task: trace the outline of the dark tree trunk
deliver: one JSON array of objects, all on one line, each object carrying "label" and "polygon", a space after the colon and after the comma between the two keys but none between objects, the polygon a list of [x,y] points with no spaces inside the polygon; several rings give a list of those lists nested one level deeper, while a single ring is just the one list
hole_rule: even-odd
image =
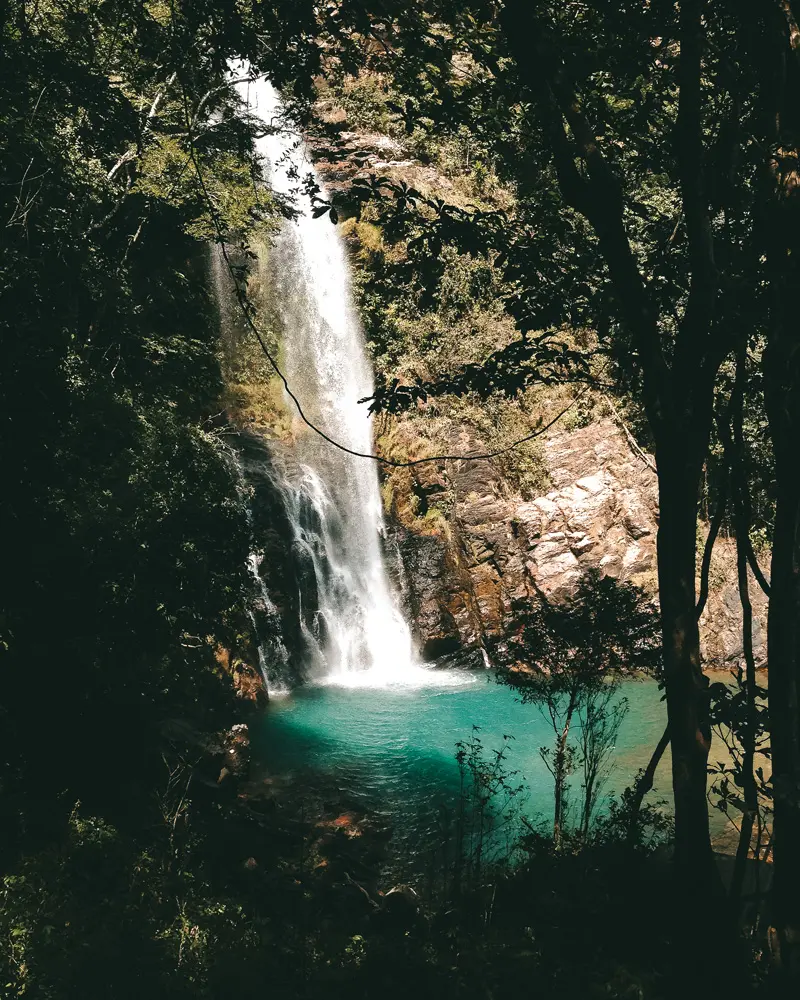
[{"label": "dark tree trunk", "polygon": [[778,964],[791,979],[800,979],[800,324],[797,313],[797,291],[800,284],[800,153],[798,145],[798,99],[800,95],[800,37],[790,1],[785,0],[764,10],[760,36],[754,32],[763,77],[762,110],[767,152],[761,176],[762,210],[759,227],[771,291],[770,312],[764,366],[766,403],[775,458],[776,515],[773,539],[768,626],[769,703],[774,799],[772,919],[776,929]]},{"label": "dark tree trunk", "polygon": [[800,34],[792,0],[781,0],[755,8],[744,7],[743,24],[760,80],[762,143],[765,154],[760,183],[760,215],[756,227],[759,252],[764,254],[771,295],[764,368],[766,404],[775,457],[776,513],[772,553],[768,623],[769,711],[774,799],[772,919],[776,932],[776,959],[784,974],[796,982],[800,977],[800,327],[797,312],[797,291],[800,286],[800,114]]},{"label": "dark tree trunk", "polygon": [[772,915],[778,964],[790,978],[800,978],[800,552],[800,324],[797,313],[797,291],[800,286],[800,113],[800,34],[793,0],[776,0],[772,3],[740,6],[742,37],[759,79],[759,144],[764,153],[758,188],[758,214],[755,225],[755,247],[765,263],[770,293],[767,345],[763,360],[766,404],[775,457],[776,510],[769,589],[768,638],[769,710],[774,800]]},{"label": "dark tree trunk", "polygon": [[777,498],[770,585],[771,590],[768,621],[769,698],[774,797],[774,840],[773,919],[777,929],[781,965],[791,974],[800,976],[800,555],[800,458],[798,444],[800,425],[790,419],[785,394],[773,393],[769,406],[770,422],[775,450]]},{"label": "dark tree trunk", "polygon": [[743,400],[747,375],[746,371],[747,357],[746,348],[743,344],[737,354],[736,380],[732,394],[730,409],[733,422],[733,434],[726,419],[721,419],[718,424],[734,489],[734,521],[736,537],[738,587],[742,612],[742,639],[745,664],[744,690],[746,701],[746,718],[738,735],[742,747],[741,770],[741,782],[743,802],[742,816],[730,895],[736,903],[741,897],[754,827],[759,815],[758,791],[754,772],[758,721],[756,702],[756,668],[753,644],[753,610],[749,590],[748,567],[748,554],[751,550],[750,539],[750,500],[745,455]]},{"label": "dark tree trunk", "polygon": [[556,848],[560,848],[562,843],[566,786],[567,778],[567,747],[570,728],[577,701],[577,692],[573,691],[570,695],[565,722],[562,730],[557,739],[554,767],[554,806],[555,810],[554,819],[554,844]]},{"label": "dark tree trunk", "polygon": [[696,547],[697,507],[703,456],[706,452],[710,422],[695,414],[695,420],[682,420],[657,447],[660,507],[658,541],[659,596],[662,616],[664,670],[672,761],[675,826],[675,933],[682,964],[674,970],[671,988],[676,995],[692,990],[702,995],[710,990],[729,991],[739,986],[745,973],[742,951],[738,948],[735,916],[726,903],[724,889],[712,854],[707,793],[707,767],[711,738],[709,681],[702,671],[696,597]]},{"label": "dark tree trunk", "polygon": [[[755,762],[757,717],[755,700],[756,674],[752,634],[753,612],[749,594],[746,548],[744,539],[737,537],[737,575],[743,618],[742,634],[746,665],[745,687],[747,702],[747,721],[742,737],[742,787],[744,804],[731,889],[731,898],[738,902],[741,897],[746,872],[747,860],[750,853],[754,826],[758,815],[759,803],[754,771]],[[737,532],[742,528],[741,523],[737,523]]]},{"label": "dark tree trunk", "polygon": [[712,866],[706,787],[707,762],[710,740],[708,681],[702,672],[695,596],[697,502],[699,484],[699,468],[691,455],[692,449],[686,437],[664,443],[657,450],[660,507],[658,541],[658,573],[664,649],[664,669],[672,758],[672,770],[675,805],[675,859],[679,869],[694,886],[709,884]]}]

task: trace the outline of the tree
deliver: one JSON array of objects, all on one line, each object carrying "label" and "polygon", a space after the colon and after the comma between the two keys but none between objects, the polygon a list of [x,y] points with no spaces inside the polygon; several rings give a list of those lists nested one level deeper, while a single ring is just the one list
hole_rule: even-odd
[{"label": "tree", "polygon": [[12,855],[29,806],[60,816],[65,788],[87,803],[125,802],[131,781],[146,803],[148,767],[160,767],[159,726],[172,715],[197,716],[200,723],[231,710],[229,686],[220,675],[214,644],[242,651],[250,644],[248,552],[253,548],[241,478],[223,438],[217,314],[207,275],[207,240],[241,242],[277,208],[253,183],[255,128],[226,79],[229,58],[262,59],[295,104],[308,97],[326,39],[346,37],[348,21],[318,16],[314,6],[285,0],[264,4],[46,0],[33,4],[11,0],[0,19],[0,78],[7,97],[0,112],[0,244],[0,341],[0,458],[7,471],[0,507],[7,538],[0,605],[0,812],[11,825],[2,847]]},{"label": "tree", "polygon": [[619,696],[618,684],[607,682],[603,687],[588,694],[578,711],[579,741],[578,747],[583,779],[583,802],[581,814],[580,832],[584,842],[588,839],[591,825],[599,803],[601,793],[613,764],[613,755],[621,726],[627,714],[629,706],[627,699]]},{"label": "tree", "polygon": [[[668,323],[638,260],[625,214],[630,189],[624,168],[605,151],[574,79],[564,65],[560,35],[527,5],[508,3],[501,19],[503,33],[531,99],[551,153],[563,201],[589,221],[608,270],[619,320],[630,334],[641,370],[644,405],[654,439],[659,480],[658,574],[664,653],[664,671],[672,751],[677,863],[705,883],[710,879],[710,850],[706,796],[706,765],[710,739],[707,682],[702,674],[699,635],[695,613],[696,527],[699,481],[710,437],[716,372],[730,348],[726,329],[715,324],[719,281],[715,266],[710,209],[704,194],[705,157],[703,123],[704,80],[702,70],[703,32],[700,3],[682,2],[677,23],[661,22],[676,49],[663,51],[665,60],[678,60],[672,81],[679,91],[674,119],[674,176],[685,229],[688,283],[672,306],[677,318]],[[534,39],[536,58],[531,55],[522,39]],[[663,339],[670,326],[672,344],[668,354]]]},{"label": "tree", "polygon": [[[578,765],[584,769],[584,798],[580,824],[585,835],[596,803],[602,769],[625,711],[616,698],[621,677],[659,668],[661,657],[657,614],[640,589],[589,573],[579,584],[574,595],[562,602],[542,599],[532,607],[521,607],[514,639],[499,649],[498,681],[514,689],[524,703],[534,703],[553,728],[554,745],[539,751],[554,780],[554,842],[561,845],[565,826],[568,779]],[[579,747],[570,743],[570,733],[577,720],[582,725]]]},{"label": "tree", "polygon": [[[155,730],[166,715],[189,711],[220,682],[209,637],[236,645],[246,630],[247,573],[244,563],[251,544],[239,474],[211,424],[222,385],[216,350],[217,324],[205,274],[204,211],[187,168],[177,80],[160,58],[171,51],[173,32],[158,5],[52,3],[10,5],[3,18],[0,73],[9,96],[2,109],[3,182],[0,193],[2,219],[0,409],[3,422],[2,461],[9,471],[0,504],[7,537],[0,622],[3,806],[23,825],[26,792],[35,788],[34,799],[80,785],[83,800],[116,798],[114,790],[160,761]],[[219,85],[219,64],[206,48],[197,56],[194,84],[210,95],[204,108],[219,120],[202,142],[202,156],[213,182],[228,188],[228,220],[241,224],[255,213],[248,164],[234,165],[251,132],[233,116],[231,96]],[[34,726],[42,732],[38,741],[27,738]]]},{"label": "tree", "polygon": [[[753,111],[754,71],[737,24],[723,5],[705,2],[552,5],[509,0],[504,4],[475,1],[454,13],[439,5],[451,31],[447,45],[461,53],[466,72],[419,71],[415,102],[419,121],[430,119],[446,127],[467,122],[496,153],[504,176],[515,185],[518,200],[513,219],[498,213],[453,211],[440,206],[417,243],[424,251],[443,239],[497,256],[511,289],[507,303],[524,343],[499,378],[489,369],[489,386],[513,390],[540,377],[539,345],[563,327],[593,326],[618,388],[642,405],[658,466],[660,511],[658,562],[665,682],[672,751],[677,862],[689,887],[710,886],[712,873],[706,794],[706,768],[710,734],[708,682],[703,673],[696,607],[696,538],[700,483],[709,454],[717,379],[721,365],[763,318],[758,264],[752,257],[755,157],[739,126],[744,113]],[[376,398],[380,407],[399,392],[407,401],[439,391],[424,383],[413,392],[398,386]],[[402,199],[395,194],[395,214],[400,214]]]},{"label": "tree", "polygon": [[800,805],[800,471],[797,460],[797,442],[800,429],[800,325],[797,318],[796,293],[800,276],[798,165],[800,158],[800,122],[797,103],[800,96],[800,41],[795,2],[767,3],[757,12],[742,4],[742,28],[757,82],[752,129],[761,153],[757,177],[758,211],[754,250],[763,266],[763,277],[769,290],[766,321],[767,345],[763,360],[767,412],[775,456],[776,508],[772,552],[768,630],[769,698],[774,798],[774,846],[773,917],[777,931],[779,961],[789,975],[800,980]]}]

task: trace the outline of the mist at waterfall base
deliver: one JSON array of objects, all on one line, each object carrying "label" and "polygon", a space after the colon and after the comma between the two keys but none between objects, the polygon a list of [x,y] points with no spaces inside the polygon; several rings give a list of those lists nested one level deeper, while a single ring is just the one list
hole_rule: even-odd
[{"label": "mist at waterfall base", "polygon": [[[256,771],[289,777],[300,795],[304,782],[330,788],[334,799],[383,818],[391,833],[390,866],[398,875],[422,876],[430,854],[441,840],[443,817],[457,809],[460,783],[454,745],[477,731],[488,756],[510,735],[506,767],[530,789],[521,810],[529,817],[552,821],[552,781],[538,750],[553,743],[549,725],[533,707],[519,704],[511,691],[496,684],[488,673],[433,670],[415,660],[410,635],[385,569],[382,548],[384,522],[376,465],[335,448],[308,429],[295,415],[289,459],[275,447],[270,471],[291,527],[294,560],[300,585],[300,632],[303,638],[306,684],[273,700],[261,720],[250,725]],[[267,127],[257,144],[273,192],[293,200],[298,216],[285,224],[260,267],[274,300],[285,374],[309,419],[354,452],[372,452],[372,430],[360,399],[372,395],[372,373],[350,291],[347,257],[336,228],[327,218],[315,219],[303,182],[309,178],[325,195],[304,145],[285,118],[278,95],[265,79],[247,80],[246,67],[238,71],[240,97]],[[664,712],[655,683],[637,682],[624,685],[632,707],[620,734],[611,789],[622,790],[645,763],[664,726]],[[262,668],[274,695],[283,649],[274,642],[262,646]],[[260,580],[264,605],[273,619],[275,610],[259,568],[259,559],[251,567]]]}]

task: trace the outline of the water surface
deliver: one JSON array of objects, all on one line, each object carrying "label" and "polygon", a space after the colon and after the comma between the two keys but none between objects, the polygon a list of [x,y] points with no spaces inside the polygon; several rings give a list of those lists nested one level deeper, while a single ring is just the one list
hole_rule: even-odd
[{"label": "water surface", "polygon": [[[507,768],[520,772],[516,782],[524,781],[528,789],[524,812],[535,821],[553,822],[553,781],[539,754],[539,747],[553,745],[552,727],[534,705],[522,705],[511,690],[494,682],[491,674],[420,671],[412,684],[388,686],[325,685],[304,687],[272,702],[260,726],[252,727],[255,755],[270,772],[296,776],[311,772],[325,777],[352,802],[383,815],[392,830],[392,849],[395,856],[420,857],[441,837],[442,810],[454,810],[458,799],[459,771],[455,756],[457,740],[469,740],[475,726],[487,752],[503,747],[505,735],[510,735]],[[665,725],[666,710],[654,680],[626,681],[621,689],[630,706],[619,735],[606,793],[622,790],[648,761]],[[669,799],[669,755],[660,765],[652,798]],[[574,783],[579,794],[580,779],[576,774]]]}]

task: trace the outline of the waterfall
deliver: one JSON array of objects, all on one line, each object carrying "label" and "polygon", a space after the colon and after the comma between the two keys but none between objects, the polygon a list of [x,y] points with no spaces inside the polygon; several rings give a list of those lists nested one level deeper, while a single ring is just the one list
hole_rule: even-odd
[{"label": "waterfall", "polygon": [[[414,661],[411,638],[387,576],[381,545],[385,530],[376,464],[347,454],[320,438],[299,419],[292,403],[286,399],[295,416],[292,459],[282,471],[278,460],[276,477],[294,537],[295,556],[312,584],[301,612],[301,626],[314,662],[309,666],[312,679],[343,684],[410,683],[421,671]],[[356,401],[373,394],[372,372],[351,294],[346,253],[335,226],[326,217],[314,220],[304,182],[309,178],[322,189],[301,137],[286,121],[278,94],[266,79],[241,80],[246,71],[238,71],[237,90],[251,112],[268,126],[256,143],[273,193],[295,199],[297,217],[284,223],[262,266],[276,304],[282,339],[281,359],[286,377],[309,420],[346,447],[364,453],[372,453],[372,431],[365,407]]]},{"label": "waterfall", "polygon": [[277,608],[271,599],[260,571],[260,558],[255,554],[251,554],[248,561],[250,570],[259,589],[259,610],[267,625],[266,633],[260,628],[255,614],[251,611],[250,618],[258,643],[259,667],[270,696],[285,693],[285,675],[290,656],[283,642],[280,615]]}]

